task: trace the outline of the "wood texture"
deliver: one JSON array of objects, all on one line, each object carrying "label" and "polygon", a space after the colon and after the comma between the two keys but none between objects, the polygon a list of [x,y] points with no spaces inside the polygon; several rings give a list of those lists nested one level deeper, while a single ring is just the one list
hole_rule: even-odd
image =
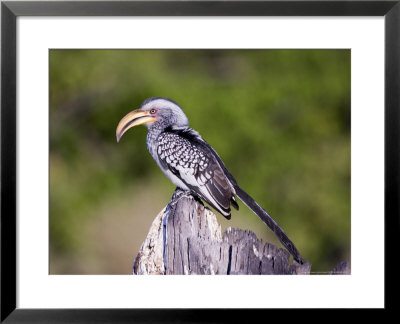
[{"label": "wood texture", "polygon": [[215,215],[200,202],[195,199],[188,193],[178,189],[174,194],[169,204],[156,217],[144,242],[134,262],[133,274],[221,274],[225,275],[238,274],[310,274],[311,264],[307,262],[302,265],[294,261],[290,263],[290,254],[285,250],[259,240],[253,232],[241,229],[229,228],[223,233]]}]

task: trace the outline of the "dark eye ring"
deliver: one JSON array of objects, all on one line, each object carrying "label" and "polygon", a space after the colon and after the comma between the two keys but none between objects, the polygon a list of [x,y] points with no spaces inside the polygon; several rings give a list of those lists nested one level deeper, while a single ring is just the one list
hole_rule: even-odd
[{"label": "dark eye ring", "polygon": [[150,112],[151,114],[155,114],[156,112],[156,108],[155,110],[154,108],[150,110]]}]

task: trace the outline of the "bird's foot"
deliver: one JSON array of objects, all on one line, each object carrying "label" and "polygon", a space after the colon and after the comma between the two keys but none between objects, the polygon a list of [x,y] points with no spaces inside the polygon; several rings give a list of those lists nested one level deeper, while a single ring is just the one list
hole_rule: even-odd
[{"label": "bird's foot", "polygon": [[190,191],[188,190],[184,190],[178,187],[177,186],[171,198],[171,202],[174,202],[184,196],[188,196],[190,195]]},{"label": "bird's foot", "polygon": [[191,196],[191,195],[190,191],[186,191],[178,187],[177,186],[172,196],[170,201],[167,206],[166,209],[167,213],[182,197],[187,197]]},{"label": "bird's foot", "polygon": [[199,196],[189,190],[184,190],[178,187],[177,186],[171,198],[169,205],[174,205],[183,197],[191,197],[204,206],[204,205]]}]

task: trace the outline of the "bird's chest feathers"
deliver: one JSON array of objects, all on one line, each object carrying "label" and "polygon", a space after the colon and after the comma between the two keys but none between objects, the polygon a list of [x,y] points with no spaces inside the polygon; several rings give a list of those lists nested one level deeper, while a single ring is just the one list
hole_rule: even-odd
[{"label": "bird's chest feathers", "polygon": [[[152,134],[149,132],[147,139],[147,146],[148,150],[160,168],[169,179],[177,186],[185,190],[190,190],[181,179],[173,172],[171,170],[166,164],[167,153],[170,149],[165,141],[165,137],[161,134]],[[170,156],[168,159],[171,162]]]},{"label": "bird's chest feathers", "polygon": [[[187,187],[184,183],[188,185],[198,186],[199,184],[203,184],[209,180],[212,174],[205,173],[203,174],[204,169],[207,168],[209,162],[204,153],[187,139],[173,132],[163,132],[155,136],[154,134],[149,136],[147,141],[149,150],[154,159],[162,170],[173,183],[182,188],[186,189]],[[201,173],[200,179],[197,175]]]}]

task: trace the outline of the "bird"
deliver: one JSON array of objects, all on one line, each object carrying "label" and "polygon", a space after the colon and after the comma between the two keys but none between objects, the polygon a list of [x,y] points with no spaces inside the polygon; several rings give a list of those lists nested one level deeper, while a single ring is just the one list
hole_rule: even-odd
[{"label": "bird", "polygon": [[122,136],[133,127],[141,125],[147,126],[148,130],[146,139],[147,149],[160,168],[173,184],[182,190],[187,191],[196,198],[200,198],[226,218],[231,220],[231,206],[238,211],[239,207],[236,196],[269,227],[288,251],[298,263],[303,264],[304,260],[296,247],[283,230],[277,223],[253,198],[240,187],[213,147],[204,140],[197,131],[189,127],[189,121],[182,108],[174,101],[168,98],[160,97],[152,97],[144,100],[138,109],[131,111],[121,119],[116,128],[116,139],[119,143]]}]

